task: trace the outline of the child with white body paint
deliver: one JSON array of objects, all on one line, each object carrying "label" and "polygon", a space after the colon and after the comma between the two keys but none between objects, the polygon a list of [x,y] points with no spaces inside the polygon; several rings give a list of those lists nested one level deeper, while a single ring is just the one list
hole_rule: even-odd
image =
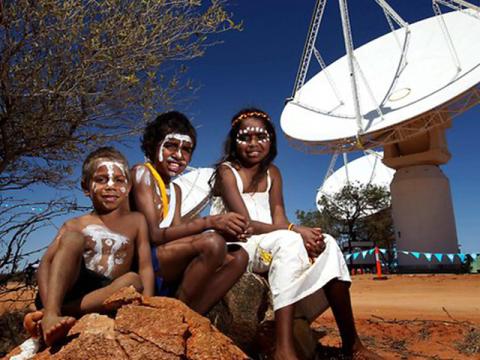
[{"label": "child with white body paint", "polygon": [[132,201],[131,206],[144,214],[147,220],[150,238],[153,264],[156,277],[156,294],[161,295],[175,295],[194,310],[202,314],[207,312],[223,296],[245,271],[248,259],[245,251],[237,246],[235,251],[228,251],[226,241],[231,240],[240,241],[247,227],[246,219],[241,215],[232,213],[193,219],[182,219],[180,215],[181,203],[180,188],[172,182],[172,178],[183,172],[191,159],[196,143],[196,132],[187,117],[179,112],[171,111],[160,115],[146,127],[142,140],[142,149],[150,162],[137,165],[132,170],[133,180]]},{"label": "child with white body paint", "polygon": [[[92,202],[94,210],[90,213],[67,221],[61,228],[58,234],[42,258],[37,274],[39,290],[35,303],[39,311],[27,315],[23,324],[32,335],[37,335],[41,332],[46,345],[51,345],[64,337],[75,322],[75,318],[86,313],[105,311],[102,302],[120,288],[132,285],[139,291],[148,296],[154,295],[154,275],[150,255],[147,222],[141,213],[128,211],[128,196],[131,186],[128,163],[121,153],[110,147],[103,147],[91,153],[85,160],[82,170],[82,189]],[[134,263],[138,268],[138,274],[132,271]],[[36,325],[41,322],[41,329]]]}]

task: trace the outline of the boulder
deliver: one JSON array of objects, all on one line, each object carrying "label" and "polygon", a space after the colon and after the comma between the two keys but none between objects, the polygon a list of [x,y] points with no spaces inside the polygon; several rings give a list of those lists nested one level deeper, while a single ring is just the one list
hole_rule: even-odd
[{"label": "boulder", "polygon": [[[79,360],[88,359],[113,359],[118,360],[139,359],[249,359],[231,340],[216,329],[209,320],[198,314],[176,299],[161,297],[142,298],[132,287],[115,294],[105,302],[112,308],[119,308],[113,318],[104,315],[90,314],[83,316],[70,330],[64,342],[54,347],[43,349],[31,359]],[[21,345],[13,350],[7,355],[7,359],[22,352]]]},{"label": "boulder", "polygon": [[[259,275],[247,272],[240,279],[223,298],[207,315],[210,320],[219,330],[230,338],[245,352],[253,357],[260,354],[262,358],[270,358],[274,351],[275,339],[275,332],[274,315],[270,291],[267,280]],[[295,317],[293,329],[295,344],[298,353],[304,359],[310,359],[314,358],[318,343],[318,337],[311,328],[309,322],[302,317]]]},{"label": "boulder", "polygon": [[273,320],[273,315],[270,292],[267,281],[262,277],[256,274],[250,273],[245,273],[240,279],[224,297],[207,315],[211,322],[222,332],[234,341],[241,349],[250,354],[256,353],[261,345],[257,343],[258,337],[264,323]]}]

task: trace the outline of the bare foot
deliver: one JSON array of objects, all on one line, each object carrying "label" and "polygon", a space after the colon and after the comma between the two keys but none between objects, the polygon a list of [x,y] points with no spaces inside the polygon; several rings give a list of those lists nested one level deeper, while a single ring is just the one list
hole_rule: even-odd
[{"label": "bare foot", "polygon": [[51,345],[65,337],[70,329],[75,323],[76,319],[72,317],[64,316],[50,315],[44,314],[41,324],[44,340],[47,346],[51,346]]},{"label": "bare foot", "polygon": [[359,346],[359,347],[354,350],[352,356],[352,360],[382,360],[383,358],[375,353],[371,351],[362,345]]},{"label": "bare foot", "polygon": [[40,337],[40,321],[43,317],[43,312],[41,311],[36,311],[28,313],[24,316],[24,318],[23,325],[28,334],[32,337],[36,338]]}]

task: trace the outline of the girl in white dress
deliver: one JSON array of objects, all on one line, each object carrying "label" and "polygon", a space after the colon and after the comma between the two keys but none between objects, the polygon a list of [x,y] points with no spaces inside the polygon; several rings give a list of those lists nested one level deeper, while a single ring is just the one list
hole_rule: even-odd
[{"label": "girl in white dress", "polygon": [[233,117],[232,126],[225,144],[225,154],[222,160],[217,166],[212,183],[214,197],[211,211],[212,215],[232,211],[242,215],[249,219],[249,227],[244,236],[247,241],[240,243],[249,254],[249,270],[258,273],[268,273],[268,279],[272,294],[276,325],[276,359],[298,359],[293,343],[293,322],[294,310],[312,321],[330,305],[340,331],[343,352],[356,358],[379,358],[363,346],[356,332],[349,294],[350,279],[343,255],[334,239],[317,228],[309,228],[289,223],[285,213],[282,191],[282,179],[279,169],[272,163],[277,153],[275,131],[268,115],[260,110],[251,108],[242,110]]}]

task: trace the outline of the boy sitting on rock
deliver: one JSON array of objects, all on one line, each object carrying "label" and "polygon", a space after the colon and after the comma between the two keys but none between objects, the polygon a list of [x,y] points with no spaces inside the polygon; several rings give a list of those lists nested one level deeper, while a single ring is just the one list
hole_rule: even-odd
[{"label": "boy sitting on rock", "polygon": [[[84,192],[91,200],[94,208],[92,212],[70,220],[65,223],[41,260],[37,275],[39,291],[35,303],[38,309],[44,310],[28,314],[25,318],[24,325],[31,334],[35,334],[36,324],[40,321],[44,341],[49,346],[64,338],[75,322],[75,318],[87,313],[105,311],[102,304],[111,295],[120,288],[133,285],[136,290],[148,296],[154,295],[154,280],[146,220],[141,213],[129,211],[127,202],[131,184],[128,163],[121,153],[110,147],[102,147],[88,155],[83,165],[81,186]],[[138,270],[138,274],[132,271],[133,264]]]}]

